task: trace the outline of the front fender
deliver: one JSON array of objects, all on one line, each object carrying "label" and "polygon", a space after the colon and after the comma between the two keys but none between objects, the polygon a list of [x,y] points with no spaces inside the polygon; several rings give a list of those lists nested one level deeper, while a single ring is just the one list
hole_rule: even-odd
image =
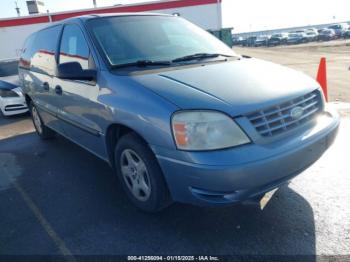
[{"label": "front fender", "polygon": [[[133,81],[127,76],[106,75],[105,82],[100,85],[101,89],[98,101],[109,109],[108,120],[109,124],[121,124],[133,130],[141,136],[148,144],[167,148],[171,149],[175,149],[175,145],[172,136],[170,119],[173,112],[179,109],[177,106],[145,87]],[[108,126],[105,127],[107,132]]]}]

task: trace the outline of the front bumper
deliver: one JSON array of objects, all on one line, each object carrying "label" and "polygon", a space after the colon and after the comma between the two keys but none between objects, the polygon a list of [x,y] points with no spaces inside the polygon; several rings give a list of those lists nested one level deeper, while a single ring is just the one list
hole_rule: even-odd
[{"label": "front bumper", "polygon": [[333,39],[335,38],[327,35],[320,35],[319,38],[319,40],[324,41],[328,41]]},{"label": "front bumper", "polygon": [[171,194],[174,201],[199,205],[223,205],[232,204],[255,198],[285,183],[314,163],[324,153],[334,140],[339,126],[339,117],[335,111],[329,110],[316,122],[307,124],[287,136],[265,144],[254,143],[230,149],[208,152],[187,152],[156,147],[152,147],[163,171]]},{"label": "front bumper", "polygon": [[21,97],[5,98],[0,98],[0,111],[1,109],[3,115],[8,116],[24,113],[28,112],[28,108],[24,97],[22,95]]},{"label": "front bumper", "polygon": [[302,42],[301,40],[287,40],[287,44],[298,44]]}]

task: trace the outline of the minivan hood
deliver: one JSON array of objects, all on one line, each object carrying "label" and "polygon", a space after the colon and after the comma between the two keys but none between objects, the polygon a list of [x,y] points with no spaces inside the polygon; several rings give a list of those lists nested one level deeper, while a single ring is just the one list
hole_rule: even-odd
[{"label": "minivan hood", "polygon": [[253,111],[303,95],[312,91],[319,87],[318,83],[311,78],[300,72],[273,63],[251,58],[239,60],[215,63],[208,63],[198,66],[184,68],[180,67],[159,72],[134,75],[133,79],[179,107],[183,109],[207,109],[222,110],[232,115],[238,115]]}]

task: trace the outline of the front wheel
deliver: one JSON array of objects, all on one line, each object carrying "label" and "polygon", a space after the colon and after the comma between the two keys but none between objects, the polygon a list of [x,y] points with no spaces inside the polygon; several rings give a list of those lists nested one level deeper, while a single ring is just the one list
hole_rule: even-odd
[{"label": "front wheel", "polygon": [[164,208],[170,204],[171,200],[168,189],[161,170],[157,161],[153,153],[142,139],[133,132],[122,137],[117,144],[115,151],[115,161],[117,173],[124,189],[128,197],[133,204],[142,210],[148,212],[155,212]]},{"label": "front wheel", "polygon": [[30,110],[32,118],[33,123],[37,133],[42,139],[49,139],[54,137],[56,133],[51,129],[46,126],[43,122],[38,111],[33,102],[30,102]]}]

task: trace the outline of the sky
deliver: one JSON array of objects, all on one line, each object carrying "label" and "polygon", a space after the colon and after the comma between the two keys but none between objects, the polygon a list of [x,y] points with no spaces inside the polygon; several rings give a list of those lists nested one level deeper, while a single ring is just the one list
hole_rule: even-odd
[{"label": "sky", "polygon": [[[243,32],[274,29],[278,28],[300,26],[315,24],[328,23],[343,21],[350,21],[350,0],[222,0],[223,24],[224,27],[234,27],[234,32]],[[43,0],[47,9],[51,12],[56,12],[77,9],[89,8],[93,7],[93,0]],[[0,0],[0,18],[11,17],[16,16],[15,7],[15,0]],[[147,0],[96,0],[99,7],[120,4],[127,4],[141,2],[147,2]],[[22,15],[27,15],[26,0],[17,0]]]}]

